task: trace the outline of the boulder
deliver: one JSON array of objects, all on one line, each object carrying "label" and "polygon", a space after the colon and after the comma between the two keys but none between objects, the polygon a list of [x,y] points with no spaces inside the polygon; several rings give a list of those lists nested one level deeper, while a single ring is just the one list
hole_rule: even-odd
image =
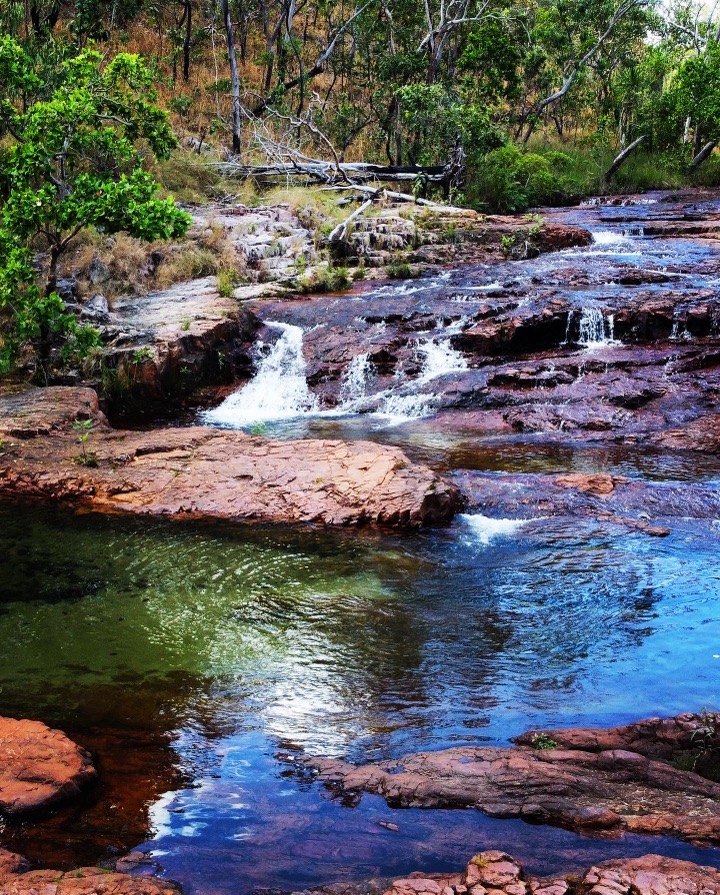
[{"label": "boulder", "polygon": [[[0,717],[0,814],[15,815],[43,809],[78,795],[83,787],[96,778],[96,772],[89,754],[74,743],[60,731],[51,729],[40,722]],[[5,864],[0,854],[0,867]]]},{"label": "boulder", "polygon": [[[461,504],[459,490],[426,467],[411,463],[401,450],[372,443],[319,440],[284,442],[235,432],[200,427],[172,428],[145,432],[112,430],[97,409],[97,401],[87,389],[51,388],[0,399],[0,493],[74,502],[103,512],[120,511],[147,515],[279,523],[312,523],[348,526],[369,523],[406,528],[448,523]],[[73,427],[82,416],[94,424],[81,432],[84,442]]]}]

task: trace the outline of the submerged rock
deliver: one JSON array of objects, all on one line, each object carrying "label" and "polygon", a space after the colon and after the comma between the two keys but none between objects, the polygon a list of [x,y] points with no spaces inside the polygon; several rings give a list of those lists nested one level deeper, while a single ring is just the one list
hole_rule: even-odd
[{"label": "submerged rock", "polygon": [[[0,400],[0,493],[76,502],[100,511],[120,511],[151,515],[279,523],[313,523],[348,526],[369,523],[408,528],[447,523],[461,505],[460,491],[424,466],[412,464],[400,449],[370,443],[317,440],[281,442],[237,432],[198,427],[165,429],[146,432],[112,430],[98,410],[97,396],[89,389],[50,389],[27,392],[27,400],[33,411],[28,425],[22,395]],[[79,434],[73,427],[81,417],[94,424]]]},{"label": "submerged rock", "polygon": [[698,750],[715,748],[720,742],[715,721],[699,715],[685,714],[669,719],[649,719],[611,730],[586,729],[530,732],[518,738],[516,747],[457,747],[435,752],[422,752],[397,759],[358,766],[333,758],[308,759],[301,764],[317,771],[319,779],[342,794],[365,792],[381,795],[393,807],[452,808],[474,807],[493,817],[519,817],[537,823],[545,823],[581,830],[625,829],[637,833],[668,834],[699,842],[720,844],[720,784],[673,765],[670,760],[682,759],[693,767]]},{"label": "submerged rock", "polygon": [[[51,729],[40,722],[0,717],[0,814],[15,815],[40,810],[78,795],[83,787],[94,780],[97,774],[89,754],[74,743],[60,731]],[[12,860],[0,851],[0,872]]]}]

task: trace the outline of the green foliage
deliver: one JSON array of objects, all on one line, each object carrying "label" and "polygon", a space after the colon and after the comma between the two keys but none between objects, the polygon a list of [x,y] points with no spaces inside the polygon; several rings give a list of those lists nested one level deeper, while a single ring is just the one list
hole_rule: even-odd
[{"label": "green foliage", "polygon": [[[36,64],[17,42],[7,37],[0,39],[0,135],[5,137],[0,153],[0,194],[5,197],[0,212],[0,304],[2,349],[0,353],[0,371],[7,371],[23,344],[35,344],[45,365],[53,342],[60,335],[72,338],[70,354],[87,350],[98,342],[87,329],[79,328],[55,291],[59,260],[82,229],[91,226],[104,233],[123,231],[142,239],[170,238],[185,233],[191,218],[169,199],[157,199],[154,178],[141,168],[135,145],[140,138],[159,159],[167,157],[176,144],[165,114],[155,106],[150,73],[138,57],[121,53],[105,66],[100,53],[90,49],[62,62],[51,81],[38,76]],[[47,251],[38,274],[29,248],[44,241]]]},{"label": "green foliage", "polygon": [[90,418],[85,420],[76,420],[73,424],[73,428],[78,434],[78,443],[81,447],[81,454],[73,458],[75,463],[82,466],[89,467],[94,467],[98,466],[96,454],[86,451],[86,443],[87,443],[94,425],[94,421]]},{"label": "green foliage", "polygon": [[531,738],[532,747],[539,750],[547,750],[557,748],[559,743],[544,733],[535,733]]}]

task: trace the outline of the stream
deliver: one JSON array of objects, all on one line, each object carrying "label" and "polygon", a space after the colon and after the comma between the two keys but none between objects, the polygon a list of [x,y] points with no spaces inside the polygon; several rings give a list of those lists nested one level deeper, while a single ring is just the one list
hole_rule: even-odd
[{"label": "stream", "polygon": [[[528,728],[616,725],[649,716],[720,707],[720,458],[715,454],[664,450],[645,439],[651,425],[622,406],[628,439],[581,421],[595,377],[633,368],[638,351],[654,376],[665,376],[674,353],[694,349],[692,308],[716,301],[720,272],[718,244],[695,236],[645,232],[680,217],[679,205],[652,194],[647,205],[555,210],[554,219],[590,228],[594,244],[533,259],[462,268],[406,283],[368,284],[346,296],[260,302],[255,310],[265,322],[253,380],[197,421],[271,437],[363,438],[396,445],[457,481],[469,497],[467,509],[449,528],[402,536],[380,532],[299,530],[102,517],[0,502],[0,551],[3,579],[0,613],[0,707],[3,715],[36,717],[61,728],[96,756],[102,782],[85,799],[40,822],[0,823],[0,844],[53,868],[108,861],[138,846],[187,892],[233,895],[399,876],[413,870],[456,871],[484,847],[508,851],[535,874],[571,870],[608,857],[659,853],[720,867],[720,851],[661,837],[584,835],[463,810],[392,810],[376,796],[339,800],[284,759],[299,752],[372,760],[462,744],[504,744]],[[511,428],[487,423],[489,376],[517,374],[518,360],[479,361],[468,349],[468,328],[492,302],[529,314],[555,300],[558,322],[533,362],[554,375],[573,366],[573,382],[542,389],[531,411],[564,415],[570,424]],[[603,516],[567,501],[548,509],[543,500],[548,475],[567,472],[621,474],[631,483],[620,518]],[[661,364],[630,344],[623,325],[629,270],[655,274],[635,288],[630,304],[682,296]],[[719,199],[683,205],[686,222],[720,213]],[[626,516],[668,526],[669,536],[656,539],[622,521]],[[680,415],[683,406],[668,379],[666,399]]]}]

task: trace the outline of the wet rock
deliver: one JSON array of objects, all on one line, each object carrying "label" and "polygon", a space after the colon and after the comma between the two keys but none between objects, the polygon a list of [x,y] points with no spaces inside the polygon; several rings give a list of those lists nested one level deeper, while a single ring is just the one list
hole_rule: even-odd
[{"label": "wet rock", "polygon": [[[95,425],[82,448],[71,424],[80,411],[93,411],[86,389],[42,390],[27,393],[36,414],[28,431],[23,400],[0,398],[0,435],[7,445],[0,457],[0,489],[3,493],[77,502],[103,512],[117,511],[188,518],[211,518],[245,521],[355,525],[370,523],[407,528],[447,523],[462,504],[458,490],[424,466],[413,465],[399,449],[363,442],[318,441],[277,442],[236,432],[196,427],[141,432],[112,430],[101,415],[92,415]],[[11,442],[18,430],[34,436]],[[48,420],[43,419],[42,408],[45,401],[49,409]]]},{"label": "wet rock", "polygon": [[689,771],[678,770],[668,760],[687,753],[700,735],[718,739],[716,725],[705,717],[688,713],[667,719],[653,718],[612,730],[584,729],[530,732],[518,738],[515,747],[461,747],[358,766],[333,758],[308,759],[301,764],[317,771],[319,779],[339,794],[369,792],[383,796],[391,807],[454,808],[474,807],[493,817],[521,817],[532,822],[558,825],[574,829],[626,829],[635,832],[662,833],[701,842],[720,843],[720,785]]},{"label": "wet rock", "polygon": [[30,863],[23,857],[0,847],[0,880],[7,875],[19,873],[30,869]]},{"label": "wet rock", "polygon": [[60,731],[51,729],[40,722],[0,717],[0,814],[15,815],[40,810],[78,795],[82,788],[95,779],[97,775],[89,754],[71,741]]}]

